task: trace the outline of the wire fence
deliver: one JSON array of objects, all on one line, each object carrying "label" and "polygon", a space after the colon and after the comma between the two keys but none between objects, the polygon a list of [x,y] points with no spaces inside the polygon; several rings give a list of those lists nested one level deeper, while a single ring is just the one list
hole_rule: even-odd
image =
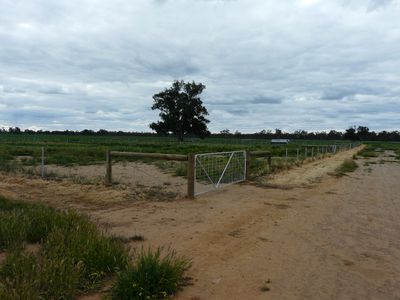
[{"label": "wire fence", "polygon": [[[248,155],[245,151],[239,151],[198,154],[194,156],[194,195],[198,195],[218,188],[249,179],[286,169],[294,165],[300,165],[307,161],[318,159],[357,147],[361,143],[357,143],[325,145],[281,145],[274,148],[271,156]],[[136,189],[142,188],[157,192],[166,191],[172,195],[181,196],[188,194],[188,169],[190,164],[187,160],[186,155],[179,155],[165,154],[166,158],[180,157],[181,161],[162,161],[156,158],[148,158],[139,160],[124,158],[113,161],[113,179],[112,183],[124,185]],[[4,163],[0,160],[0,170],[4,173],[16,173],[48,179],[68,179],[75,183],[92,184],[99,184],[104,183],[105,174],[104,161],[96,164],[61,164],[54,163],[55,154],[45,147],[41,147],[40,151],[36,151],[34,156],[28,156],[24,155],[16,156]],[[266,151],[249,152],[260,154],[270,152]],[[61,163],[64,158],[60,155]],[[161,154],[149,154],[159,156]],[[52,155],[51,159],[46,156]]]},{"label": "wire fence", "polygon": [[336,154],[340,152],[352,149],[361,145],[358,141],[354,143],[334,145],[310,145],[293,148],[294,147],[282,147],[281,155],[276,156],[272,156],[271,167],[269,171],[282,167],[294,165],[299,165],[307,161],[319,159]]}]

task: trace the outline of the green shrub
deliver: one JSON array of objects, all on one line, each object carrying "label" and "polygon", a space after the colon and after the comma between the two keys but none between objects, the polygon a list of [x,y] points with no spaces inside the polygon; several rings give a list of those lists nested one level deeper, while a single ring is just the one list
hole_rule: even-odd
[{"label": "green shrub", "polygon": [[184,258],[177,257],[175,252],[170,250],[162,257],[162,248],[158,248],[157,250],[153,251],[149,249],[147,251],[142,249],[135,258],[134,265],[126,270],[120,273],[112,290],[112,299],[125,300],[156,299],[167,299],[178,291],[188,283],[188,279],[184,277],[184,273],[190,266],[190,261]]}]

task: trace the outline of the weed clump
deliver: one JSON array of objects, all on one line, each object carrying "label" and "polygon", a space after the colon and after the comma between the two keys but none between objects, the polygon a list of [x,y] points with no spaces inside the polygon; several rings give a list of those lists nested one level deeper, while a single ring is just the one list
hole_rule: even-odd
[{"label": "weed clump", "polygon": [[345,176],[346,174],[347,173],[355,171],[358,167],[357,163],[352,159],[346,159],[341,165],[340,167],[336,169],[335,175],[338,177]]},{"label": "weed clump", "polygon": [[141,250],[135,257],[135,261],[133,265],[120,273],[112,289],[112,299],[124,300],[157,299],[168,299],[183,287],[189,283],[189,279],[184,277],[184,273],[190,266],[190,261],[182,257],[178,257],[174,251],[168,250],[166,254],[162,256],[163,248],[158,248],[154,251],[150,249],[146,250]]},{"label": "weed clump", "polygon": [[358,150],[357,156],[361,156],[365,158],[370,158],[377,157],[378,155],[376,148],[372,145],[369,145],[363,149],[359,151]]}]

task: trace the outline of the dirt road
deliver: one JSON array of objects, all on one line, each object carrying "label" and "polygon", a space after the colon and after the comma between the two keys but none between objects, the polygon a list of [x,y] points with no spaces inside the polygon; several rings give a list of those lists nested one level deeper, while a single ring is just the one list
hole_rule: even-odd
[{"label": "dirt road", "polygon": [[[311,186],[286,190],[240,185],[212,194],[207,195],[195,201],[184,201],[176,203],[158,203],[119,210],[95,213],[98,218],[111,224],[113,232],[129,236],[136,232],[143,234],[152,245],[170,245],[180,253],[193,258],[193,266],[189,273],[195,280],[194,284],[178,295],[177,299],[377,299],[400,299],[400,225],[398,221],[400,217],[400,164],[396,163],[373,164],[368,167],[361,166],[354,174],[338,179],[317,175],[321,183]],[[315,173],[312,168],[306,167],[302,173],[306,181],[311,181],[308,173]],[[333,167],[332,163],[324,162],[325,167]],[[331,158],[338,164],[342,158]],[[260,291],[264,287],[270,291]]]},{"label": "dirt road", "polygon": [[[176,249],[179,254],[192,258],[193,264],[188,275],[193,277],[193,284],[177,295],[176,299],[323,299],[400,299],[400,164],[396,162],[375,163],[364,167],[364,160],[358,160],[360,168],[348,176],[337,178],[328,175],[347,157],[352,156],[354,150],[292,170],[271,180],[274,186],[281,186],[285,189],[243,184],[202,196],[195,200],[185,200],[169,202],[155,202],[141,201],[108,207],[100,206],[90,212],[94,219],[114,233],[128,237],[136,233],[144,235],[146,239],[142,246],[166,245]],[[6,184],[0,184],[0,193],[12,194]],[[13,185],[14,192],[18,189]]]}]

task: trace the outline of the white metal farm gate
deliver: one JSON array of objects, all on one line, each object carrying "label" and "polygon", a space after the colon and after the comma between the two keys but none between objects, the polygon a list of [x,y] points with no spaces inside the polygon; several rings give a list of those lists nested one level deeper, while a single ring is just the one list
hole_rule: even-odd
[{"label": "white metal farm gate", "polygon": [[211,191],[219,188],[246,180],[246,151],[234,151],[232,152],[223,152],[213,153],[195,154],[194,190],[194,194],[197,195]]}]

